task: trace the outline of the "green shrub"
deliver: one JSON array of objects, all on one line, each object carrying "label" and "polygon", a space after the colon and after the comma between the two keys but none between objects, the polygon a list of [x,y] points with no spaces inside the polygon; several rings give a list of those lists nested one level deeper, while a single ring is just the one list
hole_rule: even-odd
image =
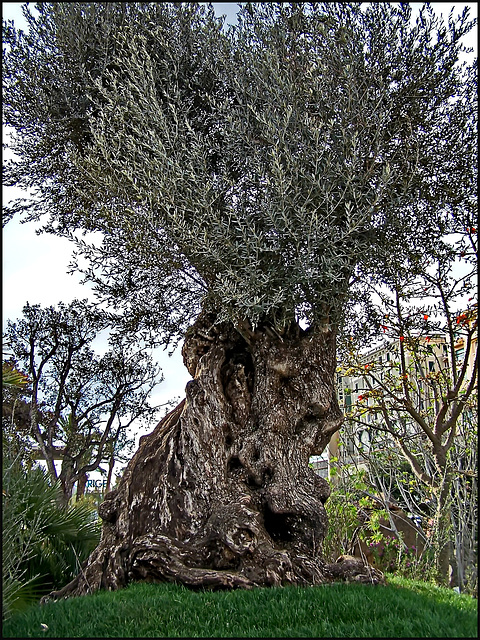
[{"label": "green shrub", "polygon": [[364,473],[350,470],[347,474],[344,469],[343,475],[336,478],[336,484],[325,506],[329,520],[329,525],[323,547],[325,559],[329,562],[334,562],[341,555],[354,553],[355,544],[362,542],[369,553],[365,553],[381,571],[388,572],[410,579],[435,581],[435,560],[432,546],[427,542],[423,550],[418,549],[415,545],[408,547],[404,544],[400,531],[398,536],[384,534],[381,527],[382,522],[389,519],[387,510],[379,507],[377,502],[368,496],[376,490],[366,485]]},{"label": "green shrub", "polygon": [[2,614],[5,619],[12,612],[39,600],[41,596],[53,589],[58,589],[72,579],[78,572],[81,565],[99,542],[100,529],[96,515],[90,506],[82,504],[66,507],[60,506],[61,491],[58,484],[51,485],[47,473],[39,466],[28,467],[17,457],[10,456],[4,449],[2,477],[3,481],[2,502],[3,532],[2,548],[3,554],[3,601]]}]

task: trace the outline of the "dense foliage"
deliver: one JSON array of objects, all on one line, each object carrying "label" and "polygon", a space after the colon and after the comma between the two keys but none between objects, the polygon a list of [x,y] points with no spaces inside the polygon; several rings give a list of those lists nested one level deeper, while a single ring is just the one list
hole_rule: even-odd
[{"label": "dense foliage", "polygon": [[98,543],[100,535],[100,527],[94,510],[87,504],[77,504],[73,506],[60,506],[62,493],[59,483],[52,484],[47,474],[41,467],[25,465],[18,456],[14,456],[4,441],[2,476],[2,618],[38,600],[52,589],[61,587],[75,576],[90,553]]},{"label": "dense foliage", "polygon": [[[94,510],[86,503],[69,506],[61,506],[62,492],[59,484],[52,484],[46,472],[33,461],[25,436],[16,432],[14,426],[9,430],[4,420],[2,438],[2,618],[8,618],[13,612],[19,611],[36,601],[50,589],[61,586],[74,576],[97,543],[100,535],[100,527]],[[15,398],[14,389],[22,392],[29,383],[28,377],[9,363],[4,363],[2,369],[2,390],[4,398]]]},{"label": "dense foliage", "polygon": [[4,122],[17,132],[12,148],[19,156],[6,166],[6,183],[34,189],[34,198],[7,209],[7,218],[20,210],[35,219],[48,214],[47,230],[76,240],[79,253],[90,258],[85,272],[104,299],[127,310],[126,328],[146,331],[161,328],[155,339],[166,342],[180,338],[203,305],[236,324],[269,322],[280,332],[295,319],[316,327],[339,324],[351,284],[361,282],[364,274],[387,282],[399,268],[414,269],[414,255],[444,251],[442,238],[447,231],[470,228],[475,211],[476,141],[476,64],[460,65],[461,39],[472,27],[467,11],[444,25],[427,5],[413,24],[409,4],[375,3],[244,3],[236,26],[224,31],[212,8],[198,3],[36,3],[36,13],[26,10],[30,33],[19,32],[10,24],[4,25]]}]

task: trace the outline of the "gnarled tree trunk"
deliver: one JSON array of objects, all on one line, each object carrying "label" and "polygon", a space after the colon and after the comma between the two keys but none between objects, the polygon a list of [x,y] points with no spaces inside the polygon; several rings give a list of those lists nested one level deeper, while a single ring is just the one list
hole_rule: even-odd
[{"label": "gnarled tree trunk", "polygon": [[[86,593],[100,588],[115,589],[135,580],[174,581],[197,587],[252,587],[257,585],[316,584],[343,576],[341,565],[330,567],[322,560],[321,547],[328,523],[324,506],[330,492],[328,484],[308,467],[309,457],[322,451],[343,420],[335,396],[335,335],[331,332],[306,332],[295,325],[281,337],[266,327],[240,333],[231,324],[214,325],[214,317],[203,313],[188,333],[183,349],[184,361],[193,378],[186,386],[186,399],[159,423],[151,434],[142,438],[137,452],[129,464],[117,489],[109,493],[98,511],[104,523],[101,542],[78,577],[53,597]],[[381,573],[348,563],[348,577],[381,582]]]}]

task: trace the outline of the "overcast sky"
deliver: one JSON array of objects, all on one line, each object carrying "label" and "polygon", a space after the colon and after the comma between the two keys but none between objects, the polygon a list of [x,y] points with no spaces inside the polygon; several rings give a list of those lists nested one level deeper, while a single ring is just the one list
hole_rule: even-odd
[{"label": "overcast sky", "polygon": [[[21,317],[23,305],[27,302],[44,306],[55,305],[60,301],[69,302],[75,297],[80,298],[88,297],[87,285],[80,285],[80,275],[67,275],[67,267],[71,256],[72,246],[67,240],[46,234],[36,235],[35,230],[39,225],[34,223],[20,224],[18,219],[14,219],[3,229],[3,320],[4,326],[7,318],[12,320]],[[154,401],[160,403],[177,396],[183,397],[185,385],[191,377],[184,367],[179,350],[170,358],[163,352],[159,351],[159,361],[164,372],[165,380],[156,390]],[[2,3],[3,19],[14,19],[16,27],[25,28],[25,22],[21,10],[21,3]],[[478,3],[432,3],[434,10],[447,15],[452,5],[459,14],[465,6],[471,7],[471,18],[477,17]],[[236,3],[213,3],[217,14],[227,16],[227,23],[234,22],[238,8]],[[17,188],[3,188],[2,196],[4,201],[23,195]],[[477,49],[477,36],[475,30],[466,44]],[[412,7],[417,10],[421,3],[412,3]]]}]

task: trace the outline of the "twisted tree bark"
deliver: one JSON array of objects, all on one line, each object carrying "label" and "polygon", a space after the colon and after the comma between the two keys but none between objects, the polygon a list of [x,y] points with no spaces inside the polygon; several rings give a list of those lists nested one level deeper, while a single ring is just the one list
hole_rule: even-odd
[{"label": "twisted tree bark", "polygon": [[328,483],[308,468],[309,457],[322,451],[343,420],[335,396],[335,335],[331,332],[304,331],[296,325],[280,336],[267,326],[241,333],[228,323],[215,325],[212,315],[202,314],[186,336],[183,351],[184,361],[193,378],[186,386],[186,398],[147,436],[141,438],[138,451],[129,464],[117,489],[109,493],[98,511],[104,523],[100,543],[77,578],[62,590],[50,595],[55,598],[92,592],[98,588],[116,589],[136,580],[174,581],[195,587],[249,587],[288,584],[316,584],[343,577],[382,582],[381,574],[362,565],[344,572],[341,563],[332,567],[323,561],[320,549],[328,526],[324,504],[330,493]]}]

